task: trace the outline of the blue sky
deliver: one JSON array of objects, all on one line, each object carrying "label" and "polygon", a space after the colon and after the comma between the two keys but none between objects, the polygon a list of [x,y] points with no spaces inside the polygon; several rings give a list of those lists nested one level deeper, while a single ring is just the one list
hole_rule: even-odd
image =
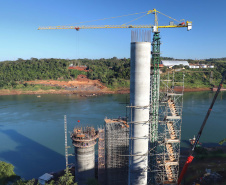
[{"label": "blue sky", "polygon": [[[18,58],[28,59],[32,57],[37,58],[63,58],[67,59],[86,58],[96,59],[97,58],[111,58],[115,56],[119,58],[130,57],[130,49],[131,29],[114,29],[82,30],[78,31],[72,30],[36,30],[40,26],[75,25],[74,23],[123,15],[147,11],[155,8],[159,11],[172,17],[178,20],[185,19],[193,22],[193,29],[187,32],[186,28],[176,29],[164,29],[160,30],[162,44],[161,49],[162,56],[178,58],[189,58],[196,59],[226,57],[226,35],[226,25],[225,21],[226,15],[226,0],[191,0],[187,1],[175,0],[139,0],[116,0],[112,1],[104,0],[8,0],[0,0],[0,61],[9,60],[15,60]],[[138,17],[139,15],[88,23],[85,25],[100,25],[105,24],[116,25],[125,23]],[[133,24],[154,24],[154,15],[148,15],[143,18],[133,22]],[[159,20],[160,25],[168,24],[170,20],[160,15]]]}]

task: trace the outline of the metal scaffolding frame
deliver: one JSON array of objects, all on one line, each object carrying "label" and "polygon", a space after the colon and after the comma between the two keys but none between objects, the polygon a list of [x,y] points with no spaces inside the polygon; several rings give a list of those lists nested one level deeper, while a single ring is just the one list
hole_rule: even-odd
[{"label": "metal scaffolding frame", "polygon": [[101,127],[99,128],[98,129],[99,138],[98,143],[98,180],[99,184],[104,185],[105,183],[105,128],[103,127]]},{"label": "metal scaffolding frame", "polygon": [[149,165],[151,170],[150,172],[150,176],[148,181],[152,184],[156,183],[155,182],[156,173],[155,165],[156,167],[156,153],[158,137],[158,132],[159,112],[159,98],[160,78],[159,68],[160,60],[160,36],[159,32],[154,32],[152,46],[152,63],[151,65],[153,69],[151,71],[151,81],[150,79],[151,84],[150,95],[151,93],[150,100],[151,107],[150,110],[150,121],[149,126],[150,124],[149,131],[149,138],[150,142],[149,147],[150,152],[149,161]]},{"label": "metal scaffolding frame", "polygon": [[[182,82],[175,82],[174,77],[171,80],[168,76],[168,80],[162,80],[160,86],[159,101],[160,99],[159,106],[159,114],[158,131],[158,135],[157,144],[155,147],[150,149],[150,153],[152,157],[155,161],[151,161],[151,165],[153,166],[152,170],[155,175],[153,181],[155,182],[152,184],[176,184],[178,179],[179,167],[180,146],[181,134],[182,115],[183,103],[184,77]],[[174,92],[174,84],[180,84],[180,92]],[[173,77],[175,73],[173,71]],[[153,149],[155,152],[154,154]]]},{"label": "metal scaffolding frame", "polygon": [[115,119],[107,119],[106,117],[105,122],[105,138],[106,160],[107,183],[105,184],[112,185],[127,184],[128,177],[128,173],[129,147],[129,126],[127,123],[126,119],[121,118]]}]

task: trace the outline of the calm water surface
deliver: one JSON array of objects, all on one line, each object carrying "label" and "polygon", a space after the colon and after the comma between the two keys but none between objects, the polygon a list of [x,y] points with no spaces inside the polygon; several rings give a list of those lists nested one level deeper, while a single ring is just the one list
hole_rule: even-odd
[{"label": "calm water surface", "polygon": [[[27,179],[36,178],[47,172],[58,171],[65,168],[64,145],[64,115],[67,115],[68,121],[68,131],[72,130],[74,126],[82,126],[91,125],[97,128],[98,125],[103,125],[105,116],[112,118],[126,115],[125,103],[128,101],[129,95],[106,95],[95,97],[82,97],[75,95],[42,95],[40,99],[35,95],[20,95],[18,96],[0,96],[0,160],[12,163],[15,167],[15,173]],[[197,133],[213,98],[214,93],[210,92],[193,92],[184,94],[183,124],[182,127],[182,147],[188,147],[188,139]],[[226,137],[226,92],[222,92],[219,96],[207,123],[206,127],[200,141],[206,145],[216,145],[222,138]],[[74,162],[72,156],[69,162]],[[68,135],[68,143],[71,144],[70,140]],[[80,119],[80,123],[76,122]]]}]

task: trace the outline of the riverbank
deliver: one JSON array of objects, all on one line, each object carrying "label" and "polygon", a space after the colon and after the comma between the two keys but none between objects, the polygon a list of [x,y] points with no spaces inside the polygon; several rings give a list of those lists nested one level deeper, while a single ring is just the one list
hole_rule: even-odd
[{"label": "riverbank", "polygon": [[[79,75],[77,79],[68,81],[50,80],[44,80],[26,81],[25,83],[31,86],[40,86],[49,87],[46,89],[22,89],[24,88],[18,89],[0,89],[0,95],[10,95],[31,94],[38,94],[36,95],[45,94],[74,94],[89,95],[96,94],[94,95],[109,94],[129,94],[131,89],[127,88],[118,88],[113,90],[107,87],[102,83],[98,80],[92,80],[88,79],[85,75]],[[212,89],[208,88],[184,88],[184,91],[187,92],[205,91],[209,91]],[[182,91],[181,87],[175,87],[174,90],[177,91]]]},{"label": "riverbank", "polygon": [[65,90],[45,90],[29,91],[19,90],[21,89],[13,90],[4,89],[0,90],[0,96],[7,95],[20,95],[24,94],[31,95],[51,94],[79,94],[84,96],[85,95],[94,95],[111,94],[129,94],[129,89],[123,89],[111,90],[107,89],[100,91],[83,91]]},{"label": "riverbank", "polygon": [[[18,95],[25,94],[29,95],[36,94],[34,95],[47,94],[77,94],[86,95],[90,95],[95,94],[93,95],[111,94],[129,94],[130,92],[129,88],[125,88],[121,89],[113,90],[108,89],[92,91],[85,90],[81,91],[71,90],[43,90],[31,91],[27,91],[19,89],[14,90],[5,89],[1,89],[0,92],[0,96],[5,95]],[[189,89],[185,88],[184,91],[187,92],[193,92],[204,91],[208,91],[211,89],[207,88],[196,88],[192,89],[188,88]]]},{"label": "riverbank", "polygon": [[205,91],[209,91],[212,89],[210,88],[184,88],[184,92],[192,92]]},{"label": "riverbank", "polygon": [[[0,96],[7,95],[18,95],[25,94],[29,95],[36,94],[34,95],[49,94],[74,94],[89,95],[96,94],[94,95],[111,94],[128,94],[130,93],[130,89],[128,88],[124,88],[113,90],[106,88],[105,89],[89,90],[69,90],[63,89],[57,90],[53,89],[49,90],[38,90],[34,91],[18,89],[1,89],[0,92]],[[206,91],[210,91],[210,88],[186,88],[185,87],[184,92],[193,92]]]},{"label": "riverbank", "polygon": [[[34,94],[38,95],[43,94],[80,94],[83,96],[89,95],[114,94],[125,94],[129,93],[129,89],[127,88],[120,88],[113,90],[107,87],[98,80],[92,80],[88,79],[85,75],[79,75],[77,79],[73,80],[64,81],[62,80],[43,80],[27,81],[23,82],[25,83],[32,88],[10,89],[0,89],[0,95],[7,95]],[[46,89],[40,87],[47,87]],[[34,88],[37,87],[38,85],[38,88]]]}]

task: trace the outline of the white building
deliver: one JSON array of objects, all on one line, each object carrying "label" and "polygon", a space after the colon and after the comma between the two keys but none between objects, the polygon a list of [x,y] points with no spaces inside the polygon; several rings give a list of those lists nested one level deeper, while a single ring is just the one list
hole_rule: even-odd
[{"label": "white building", "polygon": [[199,65],[195,65],[191,64],[190,63],[189,68],[195,69],[200,68]]},{"label": "white building", "polygon": [[206,64],[202,64],[201,63],[200,68],[208,68]]},{"label": "white building", "polygon": [[178,65],[189,66],[189,65],[188,61],[180,61],[166,60],[162,60],[160,64],[164,64],[162,65],[168,67],[174,67],[172,66]]}]

